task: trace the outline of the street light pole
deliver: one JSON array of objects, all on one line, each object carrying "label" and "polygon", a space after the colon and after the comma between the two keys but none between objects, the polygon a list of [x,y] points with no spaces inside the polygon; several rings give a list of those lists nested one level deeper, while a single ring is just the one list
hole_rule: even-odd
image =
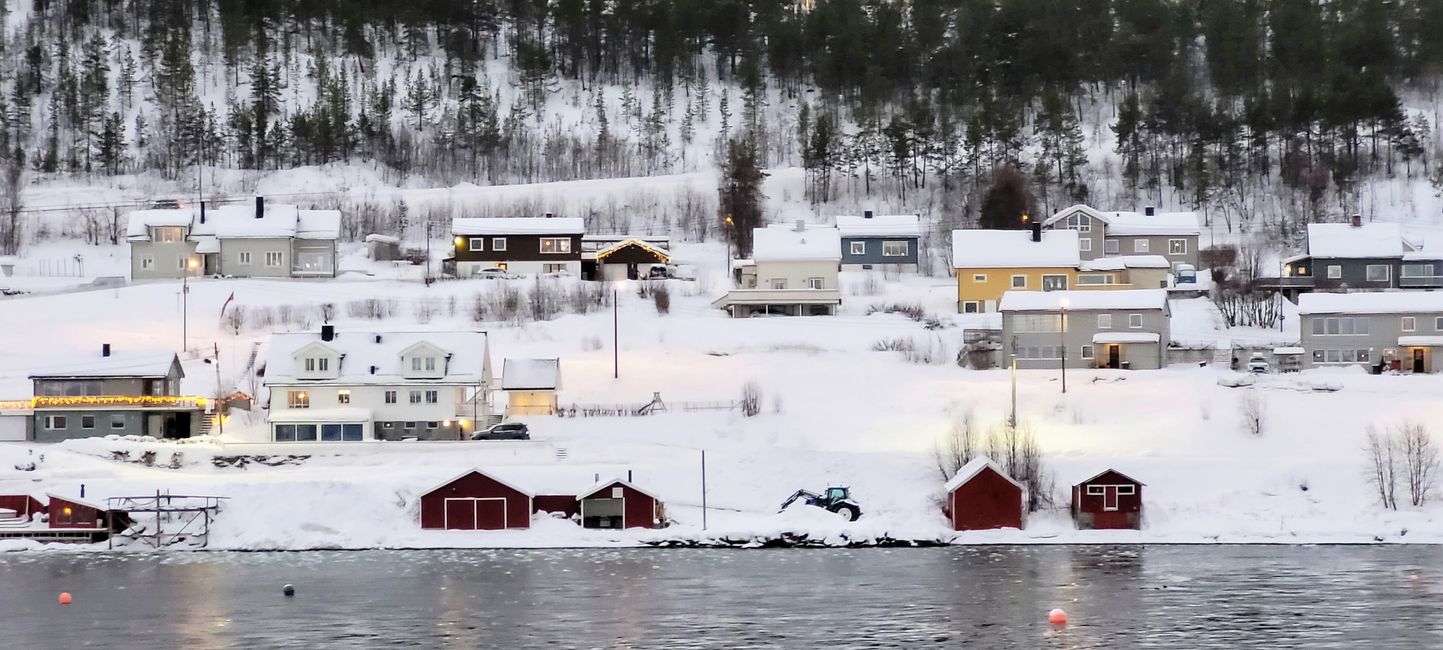
[{"label": "street light pole", "polygon": [[182,348],[181,353],[183,356],[188,348],[188,297],[189,289],[188,284],[189,268],[187,267],[183,274],[182,305]]},{"label": "street light pole", "polygon": [[613,308],[613,349],[614,357],[613,359],[614,379],[619,379],[619,294],[616,284],[613,284],[613,292],[612,296]]},{"label": "street light pole", "polygon": [[1017,367],[1016,356],[1014,352],[1011,356],[1011,408],[1009,418],[1009,427],[1015,430],[1017,423],[1017,389],[1016,385]]},{"label": "street light pole", "polygon": [[1060,303],[1060,329],[1061,333],[1060,337],[1061,377],[1061,391],[1064,395],[1067,391],[1066,376],[1066,361],[1067,357],[1066,344],[1066,333],[1067,329],[1066,312],[1068,302],[1064,297]]}]

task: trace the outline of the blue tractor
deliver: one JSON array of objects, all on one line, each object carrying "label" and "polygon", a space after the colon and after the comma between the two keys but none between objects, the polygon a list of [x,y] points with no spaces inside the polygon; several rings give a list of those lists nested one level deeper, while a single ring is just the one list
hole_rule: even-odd
[{"label": "blue tractor", "polygon": [[820,507],[839,515],[847,521],[854,521],[861,517],[862,512],[858,503],[851,498],[848,487],[842,486],[834,486],[826,489],[821,495],[807,490],[798,490],[783,502],[778,512],[784,511],[796,501],[803,498],[806,505]]}]

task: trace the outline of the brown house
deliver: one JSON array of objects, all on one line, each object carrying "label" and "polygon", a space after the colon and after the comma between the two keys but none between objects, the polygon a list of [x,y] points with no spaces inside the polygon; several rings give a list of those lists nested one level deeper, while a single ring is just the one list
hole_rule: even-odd
[{"label": "brown house", "polygon": [[1108,469],[1073,486],[1072,491],[1072,514],[1079,529],[1141,529],[1142,507],[1142,489],[1144,484],[1112,469]]},{"label": "brown house", "polygon": [[467,278],[487,269],[500,269],[513,274],[530,275],[548,273],[581,276],[583,222],[581,218],[548,217],[460,218],[453,220],[453,256],[446,261],[448,269],[458,277]]}]

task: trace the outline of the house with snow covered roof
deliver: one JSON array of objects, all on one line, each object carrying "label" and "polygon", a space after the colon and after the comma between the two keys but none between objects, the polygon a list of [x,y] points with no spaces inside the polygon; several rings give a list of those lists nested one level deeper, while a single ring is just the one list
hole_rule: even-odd
[{"label": "house with snow covered roof", "polygon": [[1263,279],[1263,286],[1275,286],[1290,295],[1320,289],[1443,289],[1443,252],[1425,250],[1422,240],[1407,237],[1397,223],[1363,222],[1361,215],[1355,215],[1346,223],[1316,223],[1307,225],[1306,252],[1284,260],[1281,277]]},{"label": "house with snow covered roof", "polygon": [[672,261],[670,236],[612,235],[583,235],[581,242],[581,273],[583,279],[603,281],[642,280],[653,277],[658,267],[664,269]]},{"label": "house with snow covered roof", "polygon": [[1433,373],[1443,369],[1434,355],[1443,352],[1443,292],[1388,291],[1384,292],[1308,293],[1298,297],[1303,368],[1353,365],[1411,373]]},{"label": "house with snow covered roof", "polygon": [[1165,289],[1111,291],[1008,291],[999,305],[1002,316],[1002,361],[1005,366],[1014,358],[1018,368],[1061,368],[1064,362],[1070,368],[1156,369],[1166,365],[1166,351],[1170,338],[1170,312]]},{"label": "house with snow covered roof", "polygon": [[37,371],[28,377],[33,383],[31,441],[56,442],[71,439],[113,435],[145,435],[161,438],[186,438],[208,432],[212,422],[207,413],[209,399],[182,394],[180,383],[185,374],[175,353],[113,353],[110,344],[103,344],[97,353],[78,356]]},{"label": "house with snow covered roof", "polygon": [[893,272],[916,273],[918,266],[921,231],[919,214],[893,215],[877,215],[868,209],[860,216],[837,216],[836,222],[841,240],[841,271],[875,270]]},{"label": "house with snow covered roof", "polygon": [[1028,230],[992,230],[978,229],[956,230],[952,231],[952,263],[958,287],[958,309],[960,313],[980,313],[995,312],[1002,297],[1007,291],[1120,290],[1166,287],[1171,264],[1162,256],[1132,255],[1083,260],[1079,247],[1080,235],[1075,229],[1045,230],[1035,222]]},{"label": "house with snow covered roof", "polygon": [[1044,229],[1073,230],[1079,234],[1079,252],[1084,260],[1117,255],[1161,255],[1175,268],[1179,263],[1197,266],[1200,229],[1199,221],[1195,212],[1159,212],[1152,206],[1146,206],[1142,212],[1103,212],[1086,205],[1079,204],[1062,209],[1043,222]]},{"label": "house with snow covered roof", "polygon": [[452,223],[453,255],[444,262],[443,267],[456,277],[467,278],[489,269],[499,269],[515,274],[565,274],[580,278],[582,271],[582,239],[586,226],[581,218],[557,217],[548,213],[542,217],[474,217],[454,219]]},{"label": "house with snow covered roof", "polygon": [[270,392],[268,421],[272,440],[279,442],[389,440],[408,439],[461,440],[493,418],[486,394],[492,386],[488,336],[481,331],[381,331],[337,330],[333,325],[323,325],[319,332],[272,333],[264,373],[265,385]]},{"label": "house with snow covered roof", "polygon": [[529,415],[555,415],[557,411],[557,394],[561,383],[559,359],[520,359],[506,358],[503,363],[501,387],[507,398],[506,416]]},{"label": "house with snow covered roof", "polygon": [[340,232],[341,214],[336,210],[308,210],[292,205],[267,203],[263,197],[256,197],[253,204],[214,205],[203,202],[196,206],[134,211],[128,217],[127,238],[131,251],[131,279],[171,279],[192,276],[270,277],[277,278],[334,277],[336,273],[336,250]]},{"label": "house with snow covered roof", "polygon": [[800,316],[834,315],[841,302],[839,284],[841,253],[839,232],[835,227],[812,225],[799,220],[793,225],[772,224],[766,227],[753,229],[753,259],[737,261],[739,286],[712,303],[713,307],[726,310],[734,317],[747,317],[755,315],[777,315]]}]

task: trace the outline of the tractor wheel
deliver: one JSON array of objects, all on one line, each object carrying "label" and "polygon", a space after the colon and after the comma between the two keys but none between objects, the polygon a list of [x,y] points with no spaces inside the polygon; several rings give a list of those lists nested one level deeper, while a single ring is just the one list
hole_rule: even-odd
[{"label": "tractor wheel", "polygon": [[861,516],[861,512],[857,507],[850,505],[841,505],[833,511],[847,521],[855,521]]}]

